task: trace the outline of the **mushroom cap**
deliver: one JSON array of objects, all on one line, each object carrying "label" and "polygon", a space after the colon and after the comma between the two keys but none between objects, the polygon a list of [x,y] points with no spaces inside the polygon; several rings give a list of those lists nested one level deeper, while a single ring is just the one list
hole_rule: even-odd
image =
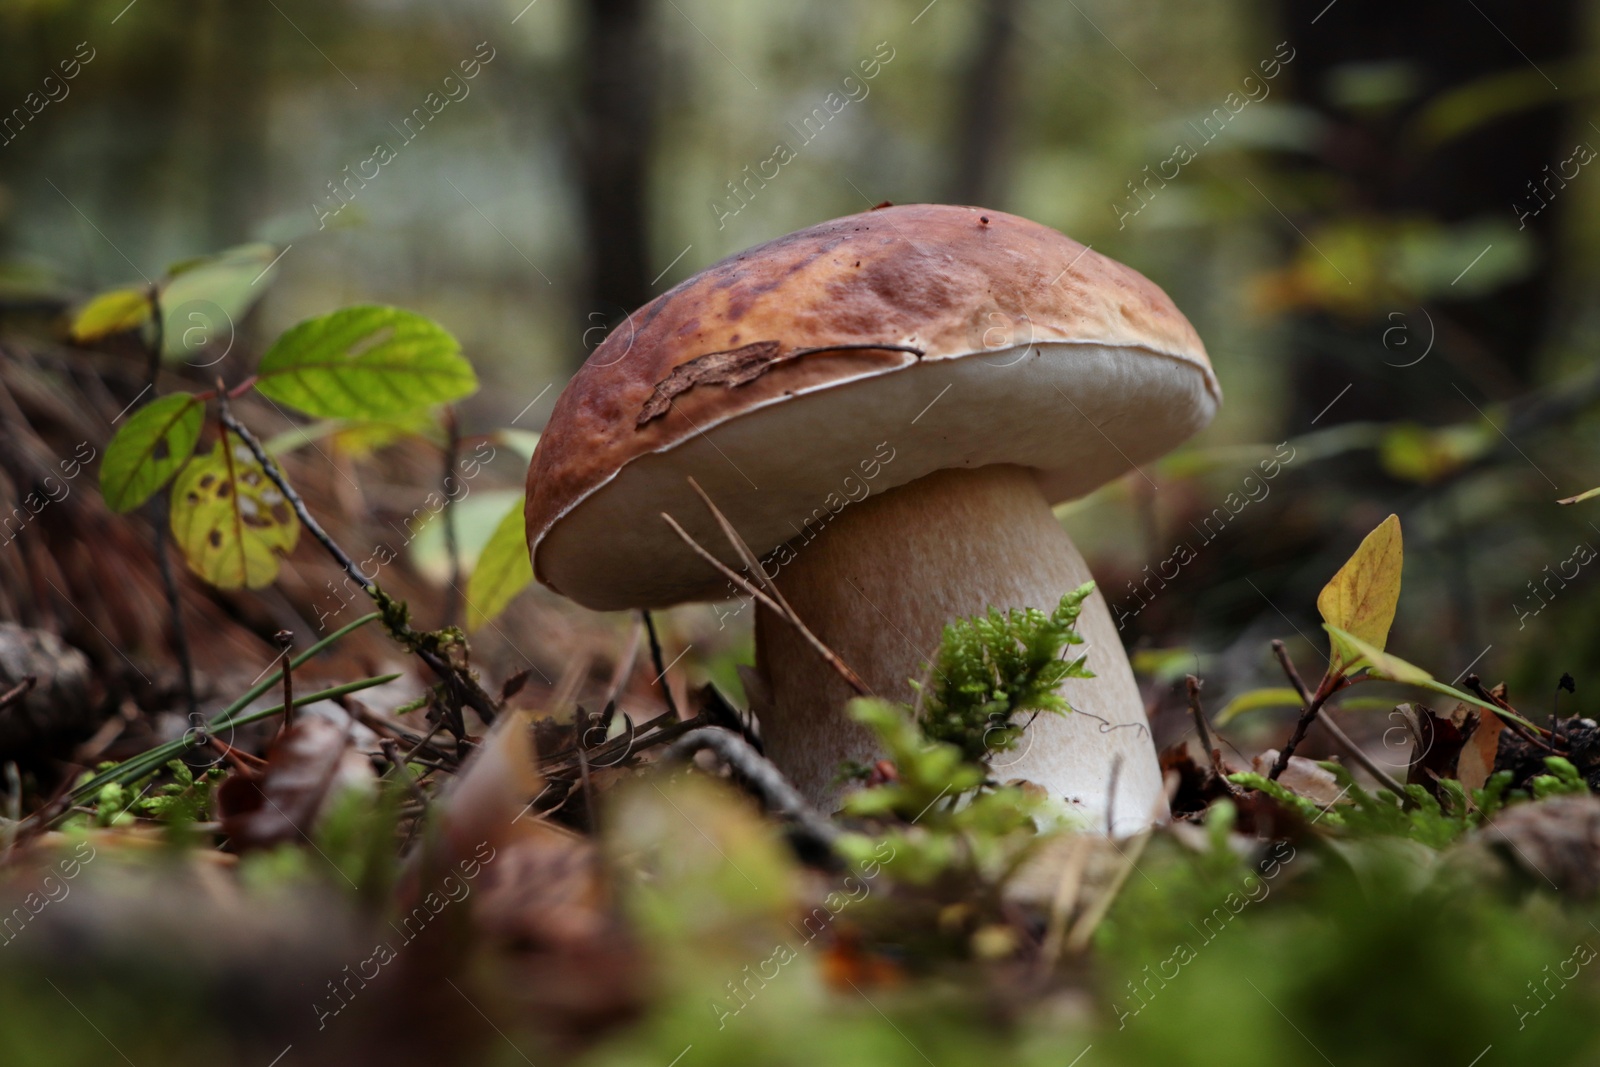
[{"label": "mushroom cap", "polygon": [[534,572],[546,585],[591,608],[609,610],[731,598],[737,591],[679,540],[660,515],[669,513],[703,546],[737,567],[736,558],[687,481],[694,477],[758,555],[814,536],[845,506],[941,469],[1007,463],[1032,468],[1051,503],[1076,498],[1176,446],[1208,422],[1221,400],[1219,387],[1199,336],[1163,291],[1142,275],[1047,227],[1013,215],[971,207],[904,204],[828,221],[741,252],[682,282],[615,326],[560,395],[529,467],[525,519]]}]

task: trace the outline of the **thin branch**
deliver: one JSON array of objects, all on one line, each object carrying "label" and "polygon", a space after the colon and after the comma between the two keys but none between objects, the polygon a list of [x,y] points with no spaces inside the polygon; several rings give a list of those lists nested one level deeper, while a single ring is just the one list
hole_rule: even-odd
[{"label": "thin branch", "polygon": [[1227,784],[1231,793],[1232,787],[1223,773],[1220,764],[1219,753],[1214,745],[1208,724],[1202,708],[1200,697],[1201,682],[1192,673],[1185,676],[1189,708],[1194,719],[1199,735],[1213,771],[1217,778]]},{"label": "thin branch", "polygon": [[218,399],[221,423],[244,442],[269,478],[283,494],[301,523],[358,586],[377,602],[382,592],[376,584],[365,576],[358,566],[331,537],[310,513],[300,495],[288,482],[275,462],[252,432],[234,417],[225,396],[219,394]]},{"label": "thin branch", "polygon": [[666,705],[674,720],[681,719],[666,673],[666,667],[663,661],[663,652],[651,613],[646,609],[641,609],[641,614],[648,637],[652,663],[657,672],[657,677]]},{"label": "thin branch", "polygon": [[725,538],[739,556],[747,571],[753,573],[761,586],[781,608],[783,613],[792,616],[796,615],[772,577],[766,574],[758,559],[747,543],[693,477],[688,477],[688,482],[713,516]]},{"label": "thin branch", "polygon": [[303,501],[255,435],[232,415],[226,396],[218,395],[219,416],[224,426],[244,442],[271,481],[281,491],[303,525],[347,574],[379,607],[386,627],[394,638],[417,655],[445,684],[457,701],[473,708],[486,723],[493,723],[498,711],[496,704],[471,674],[426,645],[429,635],[417,632],[407,623],[405,606],[387,595],[376,583],[366,577],[354,562],[312,516]]},{"label": "thin branch", "polygon": [[791,609],[787,610],[775,600],[702,547],[669,515],[662,513],[662,517],[679,537],[697,554],[737,587],[794,627],[801,635],[859,696],[872,696],[873,692],[848,665],[810,630]]},{"label": "thin branch", "polygon": [[293,669],[291,661],[293,646],[293,633],[286,629],[278,630],[274,637],[282,650],[283,662],[282,672],[283,678],[283,700],[285,711],[281,732],[286,732],[294,726]]},{"label": "thin branch", "polygon": [[[1520,713],[1506,701],[1484,686],[1479,675],[1469,674],[1465,680],[1468,690],[1481,699],[1510,714],[1521,719]],[[1557,751],[1553,746],[1535,735],[1521,723],[1504,715],[1499,715],[1503,723],[1530,743],[1553,754]]]},{"label": "thin branch", "polygon": [[[1325,709],[1319,709],[1318,719],[1344,751],[1373,778],[1404,801],[1406,796],[1403,786],[1367,755],[1365,751],[1339,727]],[[1312,697],[1287,652],[1284,642],[1276,639],[1271,642],[1273,650],[1289,681],[1301,698],[1303,707],[1311,705]]]},{"label": "thin branch", "polygon": [[829,820],[811,808],[779,769],[735,732],[719,727],[702,727],[683,735],[661,754],[662,762],[686,761],[701,750],[710,750],[749,784],[767,810],[794,821],[812,840],[830,850],[839,832]]},{"label": "thin branch", "polygon": [[1318,691],[1305,705],[1290,737],[1280,752],[1278,758],[1267,777],[1275,781],[1287,767],[1290,759],[1312,724],[1316,720],[1323,705],[1334,693],[1348,684],[1348,680],[1341,676],[1335,683],[1325,679]]},{"label": "thin branch", "polygon": [[464,586],[455,512],[453,487],[460,485],[457,475],[459,443],[459,423],[453,405],[446,405],[443,414],[446,439],[442,485],[444,500],[441,517],[447,554],[451,571],[451,590],[447,595],[445,625],[452,626],[459,620]]},{"label": "thin branch", "polygon": [[0,695],[0,710],[4,710],[25,697],[37,684],[37,679],[35,675],[30,674],[25,676],[15,685]]},{"label": "thin branch", "polygon": [[[146,516],[154,532],[154,547],[171,621],[174,650],[178,659],[189,721],[193,723],[199,719],[199,707],[195,685],[193,660],[182,615],[180,593],[168,550],[169,531],[168,526],[169,503],[167,489],[163,488],[146,506]],[[147,347],[146,383],[144,391],[154,394],[160,371],[162,349],[164,345],[164,330],[159,287],[152,282],[147,293],[153,324],[152,336]]]},{"label": "thin branch", "polygon": [[1274,653],[1291,684],[1300,697],[1303,707],[1310,704],[1312,699],[1311,693],[1298,672],[1287,652],[1286,645],[1282,640],[1275,639],[1270,643]]},{"label": "thin branch", "polygon": [[1367,755],[1365,751],[1334,722],[1328,709],[1324,707],[1319,712],[1319,720],[1345,752],[1370,775],[1409,806],[1410,802],[1402,785]]}]

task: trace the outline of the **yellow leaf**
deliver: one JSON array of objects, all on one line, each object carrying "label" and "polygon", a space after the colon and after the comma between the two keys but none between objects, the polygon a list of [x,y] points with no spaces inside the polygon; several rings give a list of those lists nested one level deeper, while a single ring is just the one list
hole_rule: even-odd
[{"label": "yellow leaf", "polygon": [[499,615],[516,595],[534,580],[527,546],[524,518],[524,498],[520,496],[501,520],[480,554],[475,568],[469,579],[466,595],[468,631],[475,630]]},{"label": "yellow leaf", "polygon": [[[1380,651],[1384,648],[1394,616],[1400,591],[1403,556],[1402,536],[1398,517],[1392,514],[1363,540],[1357,550],[1319,594],[1316,606],[1328,626],[1345,631]],[[1336,660],[1333,666],[1336,670],[1341,664]]]},{"label": "yellow leaf", "polygon": [[95,297],[76,314],[71,326],[71,336],[75,341],[86,342],[135,329],[149,319],[151,308],[146,289],[130,287],[106,292]]},{"label": "yellow leaf", "polygon": [[298,540],[300,524],[284,497],[241,440],[227,433],[223,442],[189,462],[174,484],[171,502],[171,530],[192,571],[222,589],[265,587],[276,578],[281,556],[292,551]]}]

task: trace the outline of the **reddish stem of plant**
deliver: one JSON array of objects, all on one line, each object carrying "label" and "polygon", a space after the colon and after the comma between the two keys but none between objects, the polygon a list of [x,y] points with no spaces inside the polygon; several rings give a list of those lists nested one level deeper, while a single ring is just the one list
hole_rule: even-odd
[{"label": "reddish stem of plant", "polygon": [[1288,766],[1289,761],[1325,703],[1334,694],[1353,682],[1343,674],[1331,671],[1325,675],[1316,692],[1303,710],[1292,734],[1280,752],[1276,761],[1268,776],[1272,780],[1276,780]]}]

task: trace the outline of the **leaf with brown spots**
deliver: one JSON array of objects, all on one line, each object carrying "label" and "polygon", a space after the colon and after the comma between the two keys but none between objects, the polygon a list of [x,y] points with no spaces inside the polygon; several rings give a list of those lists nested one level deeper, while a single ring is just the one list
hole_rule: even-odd
[{"label": "leaf with brown spots", "polygon": [[281,557],[294,550],[300,531],[298,519],[244,443],[230,433],[212,451],[191,461],[174,484],[171,506],[171,531],[191,570],[221,589],[265,587],[276,578]]}]

